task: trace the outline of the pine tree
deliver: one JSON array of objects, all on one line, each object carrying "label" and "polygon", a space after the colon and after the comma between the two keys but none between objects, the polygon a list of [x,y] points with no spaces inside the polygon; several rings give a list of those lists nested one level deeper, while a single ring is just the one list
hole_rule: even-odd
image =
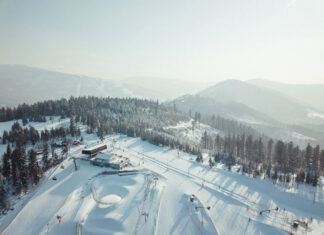
[{"label": "pine tree", "polygon": [[198,162],[203,162],[203,159],[201,151],[198,151],[197,157],[196,160]]},{"label": "pine tree", "polygon": [[28,170],[26,162],[26,156],[24,148],[21,146],[17,146],[19,153],[18,168],[20,173],[19,176],[21,183],[21,184],[25,191],[26,192],[28,188]]},{"label": "pine tree", "polygon": [[272,178],[275,182],[278,178],[278,172],[276,169],[273,175],[272,174]]},{"label": "pine tree", "polygon": [[220,162],[220,154],[219,153],[215,153],[214,158],[215,163],[216,162]]},{"label": "pine tree", "polygon": [[292,142],[289,142],[287,147],[287,151],[288,165],[288,171],[291,173],[293,173],[293,170],[295,166],[295,159],[296,157],[294,155],[294,146]]},{"label": "pine tree", "polygon": [[44,142],[43,147],[43,155],[42,159],[43,165],[43,169],[46,170],[48,168],[49,160],[48,161],[49,151],[47,142]]},{"label": "pine tree", "polygon": [[218,152],[222,151],[222,147],[221,136],[220,138],[219,134],[217,134],[215,140],[215,145]]},{"label": "pine tree", "polygon": [[9,135],[7,131],[5,130],[3,133],[2,141],[4,145],[5,144],[6,144],[8,140]]},{"label": "pine tree", "polygon": [[284,142],[280,140],[276,142],[275,149],[275,158],[281,172],[282,170],[286,171],[287,160],[286,147]]},{"label": "pine tree", "polygon": [[202,147],[205,149],[207,149],[207,132],[206,129],[201,139]]},{"label": "pine tree", "polygon": [[272,162],[272,150],[274,141],[271,139],[270,139],[267,144],[267,162],[269,166]]},{"label": "pine tree", "polygon": [[40,167],[39,166],[37,161],[36,154],[33,150],[30,150],[29,153],[29,163],[28,165],[30,177],[33,185],[37,185],[38,184],[41,177],[42,172]]},{"label": "pine tree", "polygon": [[311,184],[312,182],[311,176],[310,172],[307,172],[306,177],[306,182],[307,184]]},{"label": "pine tree", "polygon": [[98,130],[97,134],[101,141],[105,140],[104,139],[104,131],[101,125],[98,129]]},{"label": "pine tree", "polygon": [[28,122],[27,118],[24,116],[22,119],[23,126],[25,126]]},{"label": "pine tree", "polygon": [[249,135],[246,140],[245,143],[246,155],[246,159],[250,160],[252,158],[253,154],[253,139],[251,135]]},{"label": "pine tree", "polygon": [[300,168],[302,164],[302,159],[301,152],[299,146],[295,146],[293,150],[294,161],[295,171],[298,168]]},{"label": "pine tree", "polygon": [[312,168],[315,172],[319,171],[319,167],[320,153],[320,147],[318,144],[314,149],[312,157]]},{"label": "pine tree", "polygon": [[303,183],[305,179],[305,172],[302,170],[298,172],[296,178],[296,182],[299,183]]},{"label": "pine tree", "polygon": [[0,211],[2,211],[6,210],[9,206],[8,197],[8,193],[3,182],[0,182]]},{"label": "pine tree", "polygon": [[11,163],[11,173],[13,185],[15,187],[17,187],[19,178],[19,170],[18,166],[19,156],[19,152],[17,148],[12,152]]},{"label": "pine tree", "polygon": [[257,149],[258,153],[258,161],[260,162],[264,162],[265,158],[265,150],[263,142],[261,137],[260,136],[258,143],[258,151]]},{"label": "pine tree", "polygon": [[70,121],[70,133],[72,136],[73,138],[75,136],[76,132],[76,128],[74,118],[75,117],[71,116]]},{"label": "pine tree", "polygon": [[213,163],[212,158],[209,158],[209,165],[211,169],[214,165],[214,161]]},{"label": "pine tree", "polygon": [[9,180],[11,172],[11,168],[10,161],[12,153],[10,144],[8,144],[7,147],[7,152],[4,154],[3,159],[3,167],[2,172],[3,170],[3,176],[8,180]]},{"label": "pine tree", "polygon": [[321,150],[320,161],[320,168],[323,173],[324,171],[324,150]]},{"label": "pine tree", "polygon": [[305,160],[306,168],[308,171],[311,169],[312,161],[311,163],[312,157],[313,149],[311,145],[309,144],[308,144],[305,151]]},{"label": "pine tree", "polygon": [[316,172],[315,174],[312,181],[312,186],[316,187],[318,184],[318,176]]}]

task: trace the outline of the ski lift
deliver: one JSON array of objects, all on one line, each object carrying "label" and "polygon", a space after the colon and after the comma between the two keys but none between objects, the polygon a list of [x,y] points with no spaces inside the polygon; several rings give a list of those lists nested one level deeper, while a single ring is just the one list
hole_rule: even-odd
[{"label": "ski lift", "polygon": [[55,175],[52,179],[56,181],[57,179]]}]

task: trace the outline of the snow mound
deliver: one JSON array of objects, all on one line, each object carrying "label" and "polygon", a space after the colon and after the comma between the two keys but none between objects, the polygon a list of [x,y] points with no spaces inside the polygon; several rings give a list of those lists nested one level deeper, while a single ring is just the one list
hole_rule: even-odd
[{"label": "snow mound", "polygon": [[121,201],[122,198],[118,195],[114,194],[109,194],[111,195],[103,196],[105,197],[101,198],[101,202],[102,201],[106,203],[116,204],[117,203],[120,201]]}]

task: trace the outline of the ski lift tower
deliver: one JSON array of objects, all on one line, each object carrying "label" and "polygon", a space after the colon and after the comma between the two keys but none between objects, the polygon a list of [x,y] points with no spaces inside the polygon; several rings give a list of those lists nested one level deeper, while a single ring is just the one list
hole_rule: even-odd
[{"label": "ski lift tower", "polygon": [[78,171],[78,168],[76,162],[76,158],[74,157],[72,157],[74,163],[75,169],[75,171]]}]

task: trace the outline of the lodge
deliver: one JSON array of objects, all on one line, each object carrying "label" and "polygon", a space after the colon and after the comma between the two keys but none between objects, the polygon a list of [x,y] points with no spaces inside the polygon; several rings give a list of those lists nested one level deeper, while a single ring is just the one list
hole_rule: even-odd
[{"label": "lodge", "polygon": [[86,154],[90,156],[88,157],[93,157],[91,156],[95,155],[101,151],[107,149],[107,145],[103,144],[101,145],[97,145],[93,147],[85,149],[82,150],[82,154]]}]

